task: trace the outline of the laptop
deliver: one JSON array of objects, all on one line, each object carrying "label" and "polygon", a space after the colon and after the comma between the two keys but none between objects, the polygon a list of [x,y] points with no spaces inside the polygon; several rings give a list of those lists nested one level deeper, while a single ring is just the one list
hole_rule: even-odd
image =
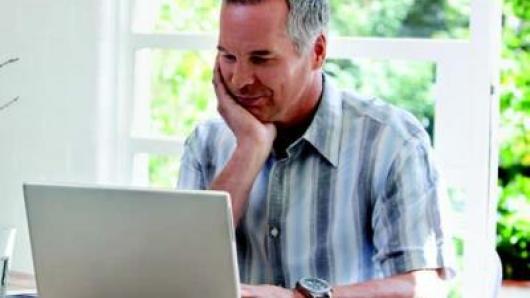
[{"label": "laptop", "polygon": [[208,297],[239,298],[240,294],[234,232],[229,195],[223,192],[203,191],[177,191],[95,186],[56,185],[28,183],[23,186],[39,298],[106,298],[117,297],[138,298],[155,297],[159,298],[170,297],[204,298]]}]

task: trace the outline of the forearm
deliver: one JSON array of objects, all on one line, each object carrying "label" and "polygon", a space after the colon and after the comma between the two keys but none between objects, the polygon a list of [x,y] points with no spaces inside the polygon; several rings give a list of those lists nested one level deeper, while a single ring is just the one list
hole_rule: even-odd
[{"label": "forearm", "polygon": [[333,291],[333,298],[358,298],[356,297],[370,298],[374,297],[381,298],[391,297],[396,298],[422,297],[437,298],[447,297],[444,282],[440,278],[438,274],[435,270],[421,271],[408,273],[384,279],[337,287]]},{"label": "forearm", "polygon": [[231,198],[234,224],[237,226],[247,207],[249,193],[256,178],[263,166],[269,154],[270,150],[265,147],[258,146],[254,143],[242,143],[238,145],[224,168],[214,180],[210,186],[210,190],[220,190],[228,192]]},{"label": "forearm", "polygon": [[377,280],[335,288],[333,298],[355,298],[359,297],[367,298],[376,297],[380,298],[389,297],[397,298],[402,297],[414,297],[414,286],[410,281],[390,278],[392,279]]}]

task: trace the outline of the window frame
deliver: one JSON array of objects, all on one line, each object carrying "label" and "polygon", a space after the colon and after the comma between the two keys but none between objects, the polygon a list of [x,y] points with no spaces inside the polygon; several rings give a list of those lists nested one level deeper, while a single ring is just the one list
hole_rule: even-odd
[{"label": "window frame", "polygon": [[[498,1],[470,0],[470,39],[383,38],[330,37],[327,58],[360,58],[417,61],[428,61],[436,64],[435,103],[434,147],[447,183],[466,192],[466,205],[462,224],[467,228],[462,231],[464,240],[464,269],[462,273],[463,297],[487,297],[492,295],[484,285],[495,285],[492,254],[495,250],[496,224],[498,150],[497,132],[499,113],[498,101],[501,34],[501,7]],[[156,48],[183,50],[216,50],[217,35],[204,33],[148,34],[132,32],[132,18],[133,0],[120,0],[118,74],[118,100],[119,104],[118,123],[120,139],[117,145],[119,157],[116,161],[122,182],[127,184],[146,185],[147,158],[134,158],[141,154],[152,154],[175,155],[181,152],[184,140],[167,137],[139,134],[134,129],[133,119],[139,112],[134,103],[134,76],[135,52],[141,49]]]}]

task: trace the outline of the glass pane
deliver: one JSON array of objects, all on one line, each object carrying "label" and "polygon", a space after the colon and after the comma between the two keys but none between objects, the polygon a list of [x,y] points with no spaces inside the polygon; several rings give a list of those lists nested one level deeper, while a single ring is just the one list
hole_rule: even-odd
[{"label": "glass pane", "polygon": [[133,10],[133,31],[140,33],[164,33],[187,32],[214,32],[218,30],[218,25],[219,9],[221,1],[217,0],[202,0],[198,1],[188,0],[136,0]]},{"label": "glass pane", "polygon": [[[215,52],[184,51],[153,49],[143,50],[137,52],[135,92],[135,131],[143,134],[173,136],[184,138],[190,134],[196,124],[200,121],[215,116],[217,104],[212,84],[212,67],[215,57]],[[144,82],[149,83],[140,88]]]},{"label": "glass pane", "polygon": [[356,1],[330,0],[332,13],[332,19],[330,31],[332,35],[374,37],[403,37],[466,38],[469,34],[469,14],[470,0],[374,0]]},{"label": "glass pane", "polygon": [[[332,35],[374,37],[402,37],[465,38],[469,37],[469,14],[470,0],[370,0],[360,1],[330,0],[332,15],[330,29]],[[133,31],[138,32],[161,33],[190,32],[208,32],[213,33],[218,30],[218,13],[220,0],[203,0],[199,1],[187,0],[136,0],[134,14]]]},{"label": "glass pane", "polygon": [[149,173],[148,177],[149,181],[149,186],[155,187],[168,188],[175,188],[177,182],[180,165],[180,158],[178,155],[170,156],[150,155],[148,161]]},{"label": "glass pane", "polygon": [[[136,97],[135,131],[145,134],[171,136],[185,138],[198,122],[217,115],[215,95],[211,85],[212,67],[215,53],[209,52],[149,49],[139,51],[137,55],[135,93]],[[391,61],[335,59],[331,59],[326,63],[325,70],[337,83],[339,87],[355,91],[361,94],[379,97],[404,108],[416,116],[432,136],[434,120],[434,106],[433,83],[435,79],[435,64],[427,62]]]},{"label": "glass pane", "polygon": [[463,190],[455,188],[449,188],[448,194],[449,194],[451,221],[453,225],[453,240],[456,256],[456,266],[457,274],[454,279],[450,281],[449,297],[452,298],[462,297],[462,284],[464,251],[465,245],[463,232],[465,227],[464,218],[466,195]]},{"label": "glass pane", "polygon": [[530,274],[530,179],[520,167],[518,173],[515,169],[511,169],[513,173],[505,172],[506,168],[499,168],[500,172],[505,174],[501,177],[499,189],[499,201],[497,210],[498,214],[497,229],[497,251],[502,261],[503,273],[503,278],[509,280],[526,279]]},{"label": "glass pane", "polygon": [[424,126],[433,138],[434,112],[434,104],[433,83],[435,80],[436,68],[434,63],[426,62],[394,61],[384,61],[361,59],[356,60],[342,59],[331,59],[326,62],[325,71],[334,78],[338,86],[347,90],[352,90],[363,95],[376,96],[407,110],[416,116]]},{"label": "glass pane", "polygon": [[181,152],[171,156],[165,155],[153,155],[145,153],[139,153],[134,156],[133,173],[133,185],[145,187],[151,187],[175,189],[178,177],[180,165],[180,158]]},{"label": "glass pane", "polygon": [[499,194],[497,224],[497,251],[502,262],[503,280],[530,280],[530,67],[530,27],[529,0],[523,1],[504,1],[503,12],[503,62],[501,66],[501,88],[500,147],[499,166],[498,171],[499,181]]}]

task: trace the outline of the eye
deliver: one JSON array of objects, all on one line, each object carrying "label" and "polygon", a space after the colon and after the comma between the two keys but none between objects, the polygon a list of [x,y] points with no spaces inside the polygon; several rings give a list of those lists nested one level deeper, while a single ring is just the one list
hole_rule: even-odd
[{"label": "eye", "polygon": [[233,55],[227,54],[222,55],[223,58],[226,62],[231,63],[235,62],[236,61],[236,57]]},{"label": "eye", "polygon": [[264,64],[268,62],[269,60],[270,59],[258,56],[252,56],[250,59],[250,61],[254,64],[258,65],[260,64]]}]

